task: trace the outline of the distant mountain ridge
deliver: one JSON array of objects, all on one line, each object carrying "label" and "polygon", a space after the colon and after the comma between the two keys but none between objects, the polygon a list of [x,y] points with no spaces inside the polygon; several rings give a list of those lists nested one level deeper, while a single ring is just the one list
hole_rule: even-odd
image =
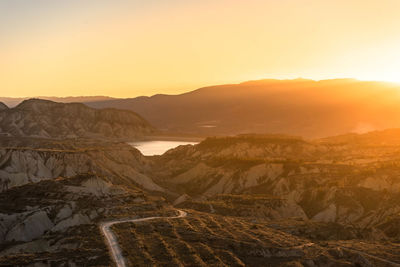
[{"label": "distant mountain ridge", "polygon": [[313,138],[336,135],[351,132],[365,132],[375,130],[400,127],[400,85],[389,83],[360,81],[352,79],[337,79],[317,81],[303,79],[287,80],[270,80],[250,81],[238,84],[233,84],[205,87],[186,93],[178,95],[156,95],[149,97],[141,97],[126,99],[118,99],[103,101],[95,101],[85,104],[96,108],[115,107],[132,110],[141,115],[157,128],[171,132],[212,135],[227,135],[247,133],[282,133]]},{"label": "distant mountain ridge", "polygon": [[[36,99],[50,100],[51,101],[63,103],[85,102],[100,101],[111,100],[116,98],[105,96],[77,96],[59,97],[37,96]],[[0,97],[0,102],[2,102],[8,106],[9,107],[14,107],[16,106],[25,100],[28,100],[32,98],[30,97]]]},{"label": "distant mountain ridge", "polygon": [[132,140],[142,136],[153,132],[154,128],[145,120],[140,116],[132,111],[113,109],[93,109],[81,103],[72,103],[68,104],[52,102],[48,100],[32,99],[24,101],[15,108],[0,110],[0,134],[5,135],[19,137],[63,138],[124,138]]}]

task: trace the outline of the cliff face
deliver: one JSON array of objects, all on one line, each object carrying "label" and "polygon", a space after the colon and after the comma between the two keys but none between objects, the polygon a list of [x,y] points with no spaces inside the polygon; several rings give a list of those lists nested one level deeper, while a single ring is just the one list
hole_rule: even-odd
[{"label": "cliff face", "polygon": [[[275,136],[245,136],[221,138],[210,138],[195,146],[184,146],[168,152],[159,158],[155,168],[154,179],[165,188],[173,188],[181,194],[187,194],[198,201],[192,206],[205,207],[197,203],[206,199],[206,203],[214,201],[215,196],[222,194],[231,194],[252,196],[261,195],[271,196],[283,199],[300,215],[303,211],[307,218],[319,222],[331,222],[356,225],[363,227],[377,226],[387,218],[399,216],[400,208],[400,184],[398,130],[362,135],[352,135],[347,138],[344,136],[315,141],[306,141],[296,138],[287,138]],[[229,209],[237,211],[240,205]],[[386,143],[380,142],[384,138]],[[206,204],[206,210],[210,210]]]},{"label": "cliff face", "polygon": [[182,146],[158,157],[145,157],[137,150],[124,143],[108,140],[100,142],[86,139],[64,140],[4,137],[0,139],[0,265],[24,266],[29,264],[110,266],[112,262],[98,227],[98,223],[117,219],[176,215],[176,210],[162,197],[176,198],[174,205],[187,211],[189,216],[175,220],[161,219],[141,224],[117,224],[112,229],[127,260],[142,265],[152,265],[177,259],[189,266],[215,265],[215,258],[230,266],[260,266],[272,260],[279,266],[387,266],[380,263],[391,261],[399,263],[399,247],[388,241],[399,241],[400,202],[399,139],[397,130],[372,134],[343,136],[314,141],[306,141],[298,138],[279,136],[244,136],[209,139],[195,146]]},{"label": "cliff face", "polygon": [[[0,192],[14,187],[60,177],[70,178],[76,175],[88,173],[94,173],[105,176],[111,181],[117,184],[123,184],[127,186],[138,186],[147,190],[154,191],[165,191],[144,174],[149,161],[142,156],[138,150],[126,144],[114,142],[103,142],[99,144],[88,141],[59,141],[54,144],[39,141],[31,138],[30,141],[19,142],[11,141],[9,142],[3,141],[1,145],[5,147],[0,148]],[[25,144],[30,142],[30,147]]]},{"label": "cliff face", "polygon": [[[107,249],[98,227],[100,221],[137,216],[145,217],[146,213],[157,214],[168,209],[163,198],[149,195],[153,193],[160,194],[165,190],[156,184],[146,174],[150,162],[137,150],[129,145],[115,141],[105,140],[101,142],[93,140],[64,140],[3,137],[0,142],[0,264],[17,266],[42,260],[36,253],[46,254],[46,261],[59,262],[74,266],[91,265],[95,266],[111,264]],[[82,260],[90,258],[89,263]]]},{"label": "cliff face", "polygon": [[165,203],[161,198],[151,197],[131,185],[127,186],[114,184],[106,177],[90,174],[84,174],[66,178],[60,178],[32,183],[12,188],[0,194],[0,265],[17,266],[50,266],[49,262],[58,266],[66,263],[71,266],[108,266],[112,265],[107,249],[98,227],[99,222],[131,216],[145,216],[149,212],[157,213]]},{"label": "cliff face", "polygon": [[114,109],[105,109],[97,110],[78,103],[63,104],[45,100],[31,99],[23,102],[15,108],[7,109],[0,109],[0,131],[4,136],[5,134],[17,137],[22,137],[27,136],[31,137],[54,138],[76,138],[80,137],[89,138],[117,138],[134,139],[152,132],[155,130],[146,121],[134,112]]}]

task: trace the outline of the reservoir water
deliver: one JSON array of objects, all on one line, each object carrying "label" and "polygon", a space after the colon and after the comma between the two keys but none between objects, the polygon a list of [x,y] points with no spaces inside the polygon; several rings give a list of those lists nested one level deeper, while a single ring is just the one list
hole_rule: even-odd
[{"label": "reservoir water", "polygon": [[181,145],[189,145],[187,144],[193,145],[198,143],[198,142],[176,141],[141,141],[143,142],[138,142],[130,143],[130,146],[131,145],[138,149],[142,154],[146,156],[161,155],[163,154],[170,149],[175,148]]}]

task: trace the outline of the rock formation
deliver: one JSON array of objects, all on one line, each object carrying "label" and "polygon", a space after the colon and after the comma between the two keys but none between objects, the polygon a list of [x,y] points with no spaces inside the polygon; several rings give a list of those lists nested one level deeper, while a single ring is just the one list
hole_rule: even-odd
[{"label": "rock formation", "polygon": [[[50,141],[46,144],[39,145],[40,140],[32,139],[24,139],[24,143],[18,143],[13,138],[8,141],[3,141],[3,146],[0,150],[0,192],[7,190],[13,187],[48,179],[54,179],[60,177],[72,177],[79,174],[90,173],[94,173],[108,177],[109,180],[115,183],[124,183],[128,185],[138,186],[150,191],[163,191],[165,190],[156,184],[145,174],[147,166],[149,163],[147,159],[141,155],[139,151],[129,145],[123,143],[103,141],[101,144],[91,141],[79,141],[75,140],[54,142]],[[30,147],[24,145],[28,142]],[[40,146],[43,148],[36,148]]]},{"label": "rock formation", "polygon": [[116,140],[58,139],[23,137],[0,137],[0,265],[24,266],[75,265],[110,266],[112,262],[98,226],[100,222],[118,219],[159,216],[168,217],[176,215],[175,207],[186,210],[190,216],[173,220],[161,219],[136,224],[122,223],[112,227],[128,265],[155,265],[171,264],[189,266],[227,265],[232,266],[262,266],[267,262],[275,266],[391,266],[400,263],[398,242],[400,237],[400,170],[400,146],[399,129],[361,135],[348,135],[316,140],[306,140],[296,137],[276,135],[242,135],[234,137],[210,138],[197,145],[180,146],[160,156],[146,157],[133,147]]},{"label": "rock formation", "polygon": [[[185,146],[172,150],[158,158],[154,168],[153,180],[167,188],[173,188],[180,194],[188,194],[194,201],[189,198],[190,205],[181,200],[179,205],[203,207],[199,203],[206,200],[203,210],[209,210],[208,204],[215,196],[223,194],[254,195],[254,203],[260,194],[283,199],[292,210],[296,209],[298,214],[303,212],[306,218],[320,222],[331,222],[355,225],[362,228],[376,226],[384,220],[397,216],[400,211],[399,193],[400,185],[400,178],[398,151],[400,146],[397,129],[368,134],[336,137],[312,141],[303,140],[295,137],[256,135],[245,135],[234,137],[210,138],[195,146]],[[281,217],[285,209],[281,209]],[[234,206],[231,211],[235,213]]]},{"label": "rock formation", "polygon": [[51,262],[56,265],[68,262],[72,266],[93,265],[110,265],[111,261],[108,257],[107,248],[99,232],[98,225],[99,221],[130,216],[146,216],[141,213],[156,212],[165,204],[162,198],[150,197],[140,190],[132,185],[114,185],[104,177],[91,174],[84,174],[67,178],[60,178],[32,183],[12,188],[0,194],[0,265],[24,265],[38,263],[46,266]]},{"label": "rock formation", "polygon": [[1,102],[0,103],[0,111],[5,110],[9,109],[8,108],[8,106]]},{"label": "rock formation", "polygon": [[32,99],[24,101],[14,108],[8,109],[0,109],[0,134],[18,137],[64,138],[76,138],[80,137],[87,138],[120,138],[133,140],[139,137],[153,132],[154,130],[146,121],[137,114],[131,111],[112,109],[92,109],[83,104],[77,103],[71,103],[67,104],[37,99]]}]

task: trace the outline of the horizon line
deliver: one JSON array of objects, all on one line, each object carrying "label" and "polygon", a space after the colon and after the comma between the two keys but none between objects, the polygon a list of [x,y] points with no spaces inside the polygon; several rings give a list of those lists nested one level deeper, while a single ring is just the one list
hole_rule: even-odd
[{"label": "horizon line", "polygon": [[246,80],[241,82],[231,83],[226,83],[207,85],[199,87],[194,89],[190,89],[181,93],[172,94],[164,93],[158,93],[151,95],[140,95],[125,97],[121,97],[109,95],[75,95],[57,96],[53,95],[53,96],[49,95],[45,96],[46,95],[36,96],[0,96],[1,99],[7,98],[15,100],[20,99],[24,100],[29,99],[57,98],[78,98],[93,97],[91,98],[100,97],[116,99],[125,99],[141,97],[153,97],[159,95],[179,95],[192,92],[204,88],[215,87],[219,86],[230,85],[238,85],[252,82],[271,81],[293,81],[300,80],[316,82],[326,81],[341,80],[350,80],[362,82],[372,82],[390,84],[396,85],[400,86],[400,82],[389,81],[381,80],[374,80],[355,78],[347,77],[335,78],[317,79],[298,77],[296,78],[281,78],[283,79],[275,78],[265,78]]}]

